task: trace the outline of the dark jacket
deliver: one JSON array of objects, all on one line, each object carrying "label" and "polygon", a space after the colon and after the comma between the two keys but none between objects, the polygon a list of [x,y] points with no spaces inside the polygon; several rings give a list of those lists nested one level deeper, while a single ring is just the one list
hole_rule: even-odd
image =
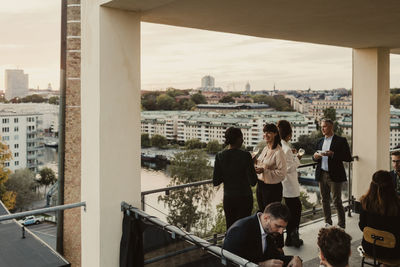
[{"label": "dark jacket", "polygon": [[252,159],[250,153],[239,149],[229,149],[218,153],[215,158],[213,180],[214,187],[224,182],[224,196],[245,196],[252,195],[251,186],[255,185],[257,181],[257,177]]},{"label": "dark jacket", "polygon": [[[350,162],[352,161],[352,157],[348,143],[346,138],[337,136],[338,135],[333,135],[331,145],[329,150],[334,152],[333,156],[328,158],[328,162],[329,174],[333,182],[343,182],[347,180],[345,170],[343,165],[343,161]],[[317,162],[317,166],[315,174],[315,178],[318,182],[321,178],[321,165],[322,159],[316,160],[313,156],[313,160]],[[322,150],[323,143],[325,138],[318,139],[315,149],[318,150]]]},{"label": "dark jacket", "polygon": [[[368,226],[375,229],[380,230],[391,232],[396,238],[396,245],[394,249],[379,247],[376,248],[376,254],[378,258],[387,259],[400,259],[400,215],[396,216],[385,216],[369,212],[361,209],[359,227],[363,231],[364,227]],[[366,253],[373,256],[373,244],[366,242],[363,237],[362,245]]]},{"label": "dark jacket", "polygon": [[267,236],[267,249],[265,253],[262,250],[261,232],[257,214],[240,219],[235,222],[228,230],[225,237],[223,248],[233,253],[254,263],[258,263],[270,259],[278,259],[283,260],[286,264],[294,257],[290,256],[286,256],[278,250],[274,236],[270,235]]},{"label": "dark jacket", "polygon": [[397,185],[398,181],[397,181],[399,178],[395,171],[393,170],[389,172],[391,173],[390,174],[393,180],[394,185],[395,189],[395,191],[396,191],[399,196],[400,194],[400,192],[398,188],[397,189]]}]

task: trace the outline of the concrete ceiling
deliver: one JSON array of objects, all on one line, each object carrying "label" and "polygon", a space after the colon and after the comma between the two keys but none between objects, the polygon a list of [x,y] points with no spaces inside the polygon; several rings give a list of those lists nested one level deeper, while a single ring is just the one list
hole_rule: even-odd
[{"label": "concrete ceiling", "polygon": [[296,41],[354,48],[383,47],[390,48],[392,53],[400,53],[400,0],[341,0],[337,1],[319,0],[219,0],[115,0],[111,1],[101,0],[104,6],[140,12],[142,21],[162,24],[233,33],[261,37]]}]

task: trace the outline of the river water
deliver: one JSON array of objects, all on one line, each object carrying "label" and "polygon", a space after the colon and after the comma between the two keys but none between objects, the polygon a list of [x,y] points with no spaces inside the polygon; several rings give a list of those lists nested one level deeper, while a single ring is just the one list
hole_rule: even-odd
[{"label": "river water", "polygon": [[[166,187],[167,187],[171,179],[169,175],[168,166],[169,165],[159,166],[155,164],[146,164],[146,166],[142,165],[141,174],[141,189],[144,191]],[[150,214],[164,220],[168,214],[168,209],[163,203],[158,201],[158,198],[162,193],[147,195],[145,199],[145,211]],[[301,191],[307,194],[309,202],[317,204],[320,189],[316,186],[301,185]],[[223,196],[223,189],[221,185],[220,187],[215,189],[215,193],[211,203],[213,213],[212,216],[216,215],[216,205],[222,202]],[[174,153],[179,152],[178,150],[170,151],[166,150],[161,150],[162,154],[171,158],[171,152]],[[151,154],[159,154],[155,148],[142,151],[142,153]],[[214,156],[210,156],[210,163],[213,163]],[[312,167],[307,170],[311,174],[313,171]]]}]

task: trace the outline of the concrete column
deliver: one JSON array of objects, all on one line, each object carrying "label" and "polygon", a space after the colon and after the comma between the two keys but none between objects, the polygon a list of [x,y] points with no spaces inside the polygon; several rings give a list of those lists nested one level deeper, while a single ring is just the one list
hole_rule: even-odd
[{"label": "concrete column", "polygon": [[353,194],[357,200],[367,191],[374,172],[381,169],[385,170],[389,170],[389,162],[390,108],[389,75],[390,64],[389,53],[389,49],[383,48],[370,48],[366,49],[353,49],[353,155],[359,156],[359,160],[354,162],[353,167]]},{"label": "concrete column", "polygon": [[140,194],[141,190],[140,179],[140,14],[111,8],[101,7],[97,1],[82,1],[82,68],[81,73],[82,89],[81,93],[82,111],[82,159],[81,163],[82,175],[82,200],[87,202],[86,212],[82,210],[82,266],[86,267],[99,266],[119,266],[119,247],[122,231],[122,213],[119,208],[122,200],[140,208]]}]

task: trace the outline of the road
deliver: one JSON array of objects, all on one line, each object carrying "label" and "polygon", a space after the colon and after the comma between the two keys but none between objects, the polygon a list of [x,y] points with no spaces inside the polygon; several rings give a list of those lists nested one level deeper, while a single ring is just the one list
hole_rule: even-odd
[{"label": "road", "polygon": [[43,222],[41,224],[28,226],[26,228],[36,235],[51,247],[55,250],[56,248],[56,232],[57,234],[56,224]]}]

